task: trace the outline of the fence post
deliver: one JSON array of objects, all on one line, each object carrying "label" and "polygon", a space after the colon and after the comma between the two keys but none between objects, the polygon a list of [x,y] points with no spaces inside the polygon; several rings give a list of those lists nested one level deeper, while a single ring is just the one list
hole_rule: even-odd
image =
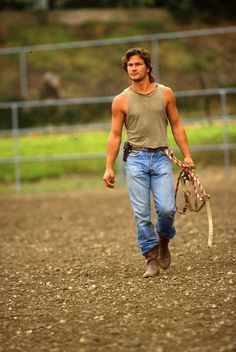
[{"label": "fence post", "polygon": [[230,158],[228,144],[228,124],[227,107],[226,94],[225,90],[221,90],[220,92],[221,108],[221,113],[223,125],[223,134],[224,154],[224,161],[225,175],[226,177],[229,176],[230,170]]},{"label": "fence post", "polygon": [[13,144],[14,152],[14,157],[15,177],[15,188],[16,192],[20,192],[21,188],[21,178],[20,165],[19,156],[20,152],[19,145],[19,133],[18,114],[18,109],[17,104],[12,104],[11,110],[12,112],[12,130],[13,140],[14,146]]},{"label": "fence post", "polygon": [[157,39],[151,41],[151,54],[152,62],[153,72],[156,79],[156,80],[160,80],[160,75],[159,58],[159,44]]},{"label": "fence post", "polygon": [[27,69],[26,56],[26,52],[22,50],[21,49],[19,53],[20,65],[20,94],[22,99],[26,99],[28,94],[28,90],[27,73]]}]

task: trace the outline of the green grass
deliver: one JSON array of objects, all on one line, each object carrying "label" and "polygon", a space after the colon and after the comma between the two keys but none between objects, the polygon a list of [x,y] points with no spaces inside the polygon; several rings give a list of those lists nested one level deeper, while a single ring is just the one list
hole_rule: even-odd
[{"label": "green grass", "polygon": [[[106,152],[107,139],[109,134],[108,130],[96,131],[72,133],[68,134],[44,135],[39,135],[21,136],[19,146],[21,156],[48,156],[52,155],[102,152]],[[63,161],[21,163],[21,176],[23,181],[35,181],[50,177],[52,178],[70,175],[101,175],[105,166],[105,158],[91,159]],[[215,124],[210,125],[186,127],[189,142],[191,146],[211,144],[219,144],[223,143],[223,131],[222,126]],[[212,153],[204,153],[193,154],[197,158],[196,162],[201,166],[205,163],[222,164],[223,152],[214,153],[214,158],[212,158]],[[0,140],[0,158],[14,156],[14,146],[12,138],[3,136]],[[14,166],[11,164],[0,164],[0,180],[6,183],[14,181]],[[236,143],[236,125],[232,123],[228,127],[229,143]],[[176,146],[169,130],[169,135],[170,147]],[[235,156],[233,152],[233,160]]]},{"label": "green grass", "polygon": [[[104,151],[106,147],[106,142],[108,137],[109,131],[93,131],[91,132],[82,132],[67,134],[45,135],[35,135],[20,137],[20,154],[23,156],[32,156],[60,154],[83,153],[87,153]],[[13,156],[13,142],[12,138],[0,138],[0,156],[3,157]]]},{"label": "green grass", "polygon": [[[20,154],[23,156],[32,156],[60,154],[81,153],[101,152],[105,151],[109,132],[107,129],[102,131],[98,131],[82,132],[66,134],[33,135],[20,137]],[[195,126],[185,127],[189,141],[191,145],[208,144],[218,144],[223,142],[223,127],[217,124],[210,124],[212,125]],[[9,157],[14,155],[13,148],[13,139],[9,137],[0,137],[0,157]],[[232,123],[233,124],[228,125],[228,134],[230,143],[236,143],[236,125]],[[168,130],[168,137],[172,147],[174,144],[172,134]]]},{"label": "green grass", "polygon": [[[209,124],[211,125],[195,126],[185,127],[186,132],[189,140],[190,145],[195,146],[193,145],[215,144],[219,144],[223,143],[223,128],[221,125],[215,124]],[[228,125],[228,142],[231,143],[236,143],[236,125],[232,123]],[[169,134],[170,145],[171,144],[173,144],[173,138],[171,134]]]}]

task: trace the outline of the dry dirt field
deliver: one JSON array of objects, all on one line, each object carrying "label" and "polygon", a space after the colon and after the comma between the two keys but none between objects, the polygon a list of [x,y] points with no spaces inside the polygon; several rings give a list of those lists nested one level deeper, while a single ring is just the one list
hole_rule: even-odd
[{"label": "dry dirt field", "polygon": [[137,247],[135,235],[135,228],[126,189],[83,191],[44,195],[0,195],[1,282],[0,313],[1,320],[0,351],[5,352],[106,352],[231,352],[236,351],[235,318],[236,309],[235,300],[235,269],[236,195],[235,178],[225,180],[214,173],[209,177],[203,177],[202,181],[206,189],[211,195],[211,203],[214,220],[214,245],[210,250],[207,246],[208,225],[205,207],[198,214],[177,215],[176,219],[177,235],[171,245],[173,260],[170,270],[164,271],[155,279],[143,279],[142,275],[145,270],[145,263]]}]

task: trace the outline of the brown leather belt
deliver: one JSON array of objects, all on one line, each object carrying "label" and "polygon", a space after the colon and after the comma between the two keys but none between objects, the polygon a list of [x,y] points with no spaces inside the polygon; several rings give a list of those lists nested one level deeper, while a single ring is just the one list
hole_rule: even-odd
[{"label": "brown leather belt", "polygon": [[150,148],[146,147],[130,146],[130,150],[142,151],[149,152],[156,152],[163,151],[169,148],[165,146],[165,147]]}]

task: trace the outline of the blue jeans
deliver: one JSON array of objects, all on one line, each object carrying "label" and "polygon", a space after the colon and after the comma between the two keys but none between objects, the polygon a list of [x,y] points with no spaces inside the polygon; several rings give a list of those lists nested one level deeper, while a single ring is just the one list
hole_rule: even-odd
[{"label": "blue jeans", "polygon": [[[168,157],[166,156],[164,151],[153,152],[139,151],[133,151],[129,155],[125,166],[127,179],[128,188],[131,205],[133,209],[136,223],[138,243],[142,254],[145,254],[157,245],[159,241],[159,236],[169,239],[173,238],[175,235],[174,219],[176,210],[175,205],[175,200],[173,187],[172,164]],[[155,230],[151,220],[151,209],[150,196],[152,192],[158,221]]]}]

